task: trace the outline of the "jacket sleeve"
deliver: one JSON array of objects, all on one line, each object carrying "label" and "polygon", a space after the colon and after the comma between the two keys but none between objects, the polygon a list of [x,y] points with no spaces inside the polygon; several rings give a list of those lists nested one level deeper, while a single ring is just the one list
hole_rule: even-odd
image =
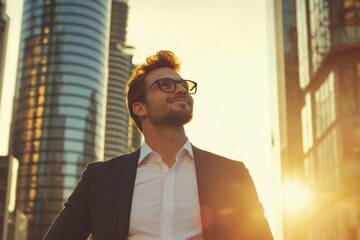
[{"label": "jacket sleeve", "polygon": [[83,172],[80,180],[72,193],[65,204],[63,208],[58,215],[47,232],[43,240],[58,240],[62,239],[73,240],[86,240],[90,233],[90,228],[88,206],[88,193],[90,177],[91,168],[91,164],[89,164]]},{"label": "jacket sleeve", "polygon": [[264,215],[263,207],[259,200],[257,192],[253,181],[250,175],[248,170],[242,162],[241,165],[241,190],[242,202],[241,206],[242,216],[242,221],[241,231],[243,240],[274,240],[267,220]]}]

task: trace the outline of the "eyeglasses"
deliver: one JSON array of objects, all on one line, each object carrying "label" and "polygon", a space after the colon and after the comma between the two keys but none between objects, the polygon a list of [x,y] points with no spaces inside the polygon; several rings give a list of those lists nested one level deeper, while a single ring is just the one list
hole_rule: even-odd
[{"label": "eyeglasses", "polygon": [[197,90],[197,83],[193,81],[189,80],[176,80],[169,78],[162,78],[153,82],[144,92],[139,98],[141,99],[154,85],[158,85],[159,89],[164,92],[167,93],[171,93],[175,91],[176,89],[177,84],[181,85],[184,89],[185,88],[188,94],[195,94]]}]

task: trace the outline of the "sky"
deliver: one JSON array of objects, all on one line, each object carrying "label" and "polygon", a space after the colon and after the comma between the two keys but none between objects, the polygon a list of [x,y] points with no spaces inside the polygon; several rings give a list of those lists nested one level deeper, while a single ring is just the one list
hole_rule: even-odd
[{"label": "sky", "polygon": [[[133,63],[142,63],[147,56],[155,53],[159,50],[172,50],[178,56],[182,63],[182,68],[180,73],[184,79],[189,79],[198,82],[198,91],[194,96],[194,116],[192,122],[186,126],[187,135],[192,143],[198,147],[235,160],[243,161],[252,175],[272,229],[276,229],[273,187],[272,183],[274,176],[271,155],[269,76],[269,59],[267,19],[269,15],[265,0],[195,0],[170,1],[152,0],[130,0],[127,33],[127,45],[134,47],[132,51],[134,55]],[[8,140],[12,101],[16,76],[17,60],[22,8],[22,0],[7,0],[6,12],[11,18],[0,113],[0,155],[7,154]]]}]

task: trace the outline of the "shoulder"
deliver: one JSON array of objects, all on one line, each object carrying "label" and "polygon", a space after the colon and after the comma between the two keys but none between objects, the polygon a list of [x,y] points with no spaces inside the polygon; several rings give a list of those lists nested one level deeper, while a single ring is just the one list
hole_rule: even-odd
[{"label": "shoulder", "polygon": [[89,169],[91,169],[91,171],[98,171],[98,170],[115,168],[122,165],[126,165],[130,163],[136,163],[139,157],[140,151],[139,149],[131,153],[117,156],[105,161],[101,161],[93,162],[89,163],[86,168]]},{"label": "shoulder", "polygon": [[234,167],[239,168],[237,167],[245,168],[245,166],[243,162],[231,159],[228,158],[211,152],[200,149],[194,146],[192,146],[193,148],[194,158],[199,160],[203,160],[209,163],[225,167]]}]

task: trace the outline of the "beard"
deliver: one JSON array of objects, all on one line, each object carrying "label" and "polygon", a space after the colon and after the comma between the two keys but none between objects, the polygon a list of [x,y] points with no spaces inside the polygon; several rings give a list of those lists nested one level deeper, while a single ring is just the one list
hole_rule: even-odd
[{"label": "beard", "polygon": [[190,108],[184,107],[183,107],[179,110],[175,110],[175,109],[164,106],[161,110],[154,112],[150,111],[148,117],[149,115],[149,120],[155,125],[160,125],[172,127],[181,127],[191,121],[193,114],[192,115],[193,110],[193,106],[191,104]]}]

